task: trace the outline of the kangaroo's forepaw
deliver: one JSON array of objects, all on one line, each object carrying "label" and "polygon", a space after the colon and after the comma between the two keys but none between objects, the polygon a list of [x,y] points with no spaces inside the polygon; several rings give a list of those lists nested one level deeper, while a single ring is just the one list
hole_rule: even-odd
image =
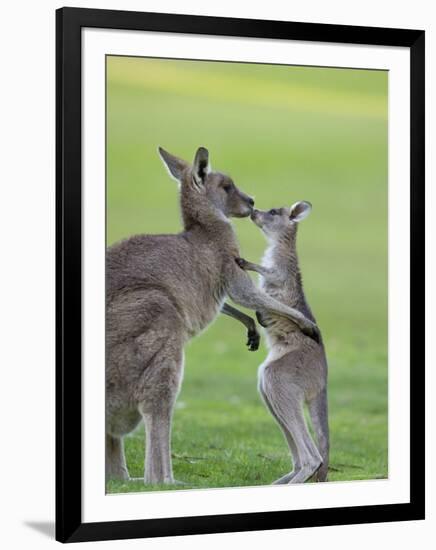
[{"label": "kangaroo's forepaw", "polygon": [[257,331],[256,329],[253,329],[248,331],[247,335],[248,337],[247,344],[249,351],[257,351],[259,347],[260,341],[260,335]]},{"label": "kangaroo's forepaw", "polygon": [[257,311],[255,312],[258,323],[263,327],[266,328],[268,325],[264,319],[262,315],[259,311]]},{"label": "kangaroo's forepaw", "polygon": [[241,269],[245,269],[247,265],[247,261],[245,259],[238,257],[234,259],[237,264]]},{"label": "kangaroo's forepaw", "polygon": [[319,344],[320,344],[321,340],[321,336],[320,331],[318,327],[315,323],[310,322],[301,329],[304,334],[308,336],[312,339]]}]

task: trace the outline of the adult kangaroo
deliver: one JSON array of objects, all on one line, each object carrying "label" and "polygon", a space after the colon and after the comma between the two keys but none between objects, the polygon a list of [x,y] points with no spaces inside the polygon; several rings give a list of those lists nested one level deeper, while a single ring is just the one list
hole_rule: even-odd
[{"label": "adult kangaroo", "polygon": [[193,166],[160,148],[159,153],[171,176],[179,182],[181,207],[184,231],[173,235],[137,235],[111,246],[107,251],[106,380],[106,478],[129,479],[123,448],[123,436],[134,429],[142,418],[145,424],[146,436],[145,483],[174,483],[171,460],[170,442],[173,407],[182,381],[185,343],[208,326],[219,313],[227,294],[238,304],[261,312],[272,311],[293,320],[302,330],[316,338],[318,334],[316,325],[296,310],[281,304],[257,289],[247,274],[237,266],[235,259],[240,255],[236,236],[228,218],[249,216],[255,201],[236,187],[230,177],[210,169],[208,151],[202,147],[197,150]]}]

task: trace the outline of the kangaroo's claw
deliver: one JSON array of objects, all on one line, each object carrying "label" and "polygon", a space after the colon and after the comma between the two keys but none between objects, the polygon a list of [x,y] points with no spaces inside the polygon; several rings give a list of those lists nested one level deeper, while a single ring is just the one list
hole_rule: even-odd
[{"label": "kangaroo's claw", "polygon": [[257,351],[259,347],[260,341],[260,335],[255,329],[253,330],[249,330],[247,334],[248,337],[247,344],[249,351]]},{"label": "kangaroo's claw", "polygon": [[320,344],[321,340],[321,336],[320,331],[318,327],[315,323],[311,323],[302,327],[302,332],[309,337],[319,344]]},{"label": "kangaroo's claw", "polygon": [[258,311],[255,312],[258,323],[263,327],[265,328],[269,325],[264,321],[262,314]]},{"label": "kangaroo's claw", "polygon": [[245,269],[247,263],[245,259],[238,257],[234,259],[237,264],[241,269]]}]

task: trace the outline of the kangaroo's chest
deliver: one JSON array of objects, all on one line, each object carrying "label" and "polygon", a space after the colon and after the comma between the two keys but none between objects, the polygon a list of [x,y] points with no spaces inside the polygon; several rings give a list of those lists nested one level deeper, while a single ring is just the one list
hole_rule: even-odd
[{"label": "kangaroo's chest", "polygon": [[[296,324],[289,319],[282,316],[271,314],[266,312],[262,314],[262,322],[265,326],[267,346],[268,345],[269,350],[287,348],[296,344],[295,337],[300,335],[300,330]],[[300,298],[299,293],[292,288],[292,286],[283,282],[272,283],[267,281],[262,277],[260,282],[260,286],[265,293],[281,303],[293,308],[300,309]]]},{"label": "kangaroo's chest", "polygon": [[271,282],[260,276],[259,287],[267,294],[278,301],[290,307],[298,307],[300,300],[300,294],[297,289],[292,285],[292,281],[283,281]]},{"label": "kangaroo's chest", "polygon": [[195,276],[192,272],[192,280],[190,283],[190,296],[185,306],[189,312],[188,319],[188,327],[190,335],[193,336],[205,329],[218,315],[226,297],[225,282],[223,275],[222,262],[214,255],[206,252],[200,255],[200,261],[196,264]]}]

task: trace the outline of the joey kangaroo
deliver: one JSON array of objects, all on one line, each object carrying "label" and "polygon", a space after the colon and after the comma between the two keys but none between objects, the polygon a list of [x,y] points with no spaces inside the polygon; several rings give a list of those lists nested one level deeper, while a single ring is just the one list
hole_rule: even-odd
[{"label": "joey kangaroo", "polygon": [[[262,312],[270,311],[294,321],[303,330],[317,339],[317,326],[302,313],[275,300],[257,288],[246,273],[237,266],[235,260],[239,255],[237,239],[228,217],[247,217],[252,212],[254,201],[236,187],[231,178],[210,168],[208,151],[202,147],[197,150],[193,166],[160,148],[159,153],[171,176],[179,182],[181,209],[184,231],[173,235],[138,235],[113,245],[107,250],[106,322],[106,478],[129,479],[123,448],[123,436],[134,429],[140,421],[144,421],[146,434],[145,483],[174,483],[171,460],[170,441],[173,409],[183,376],[185,343],[206,328],[218,314],[228,294],[237,304]],[[223,312],[237,317],[231,307]]]},{"label": "joey kangaroo", "polygon": [[[317,481],[327,481],[329,454],[329,436],[327,402],[327,362],[322,338],[317,342],[303,334],[291,320],[269,313],[258,313],[258,320],[266,328],[267,342],[269,353],[265,361],[259,368],[258,387],[265,404],[276,420],[284,434],[293,458],[294,470],[273,483],[280,484],[305,482],[315,474]],[[305,297],[296,249],[297,224],[310,213],[311,205],[307,202],[297,202],[290,208],[273,209],[267,212],[254,210],[251,216],[254,223],[263,230],[270,244],[266,252],[261,266],[239,258],[237,262],[243,269],[255,271],[261,275],[261,287],[267,294],[281,302],[300,311],[315,323],[315,319]],[[307,403],[319,447],[314,444],[306,424],[302,408]]]}]

